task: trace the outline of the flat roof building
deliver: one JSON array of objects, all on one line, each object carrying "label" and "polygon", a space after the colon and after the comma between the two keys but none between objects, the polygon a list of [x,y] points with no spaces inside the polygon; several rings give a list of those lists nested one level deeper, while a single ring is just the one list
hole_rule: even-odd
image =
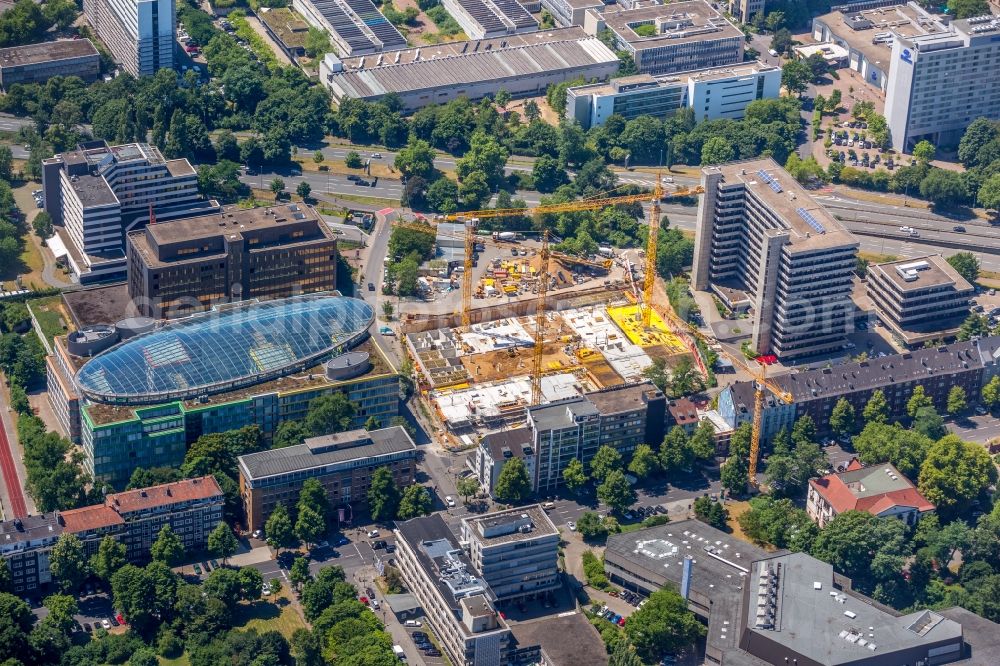
[{"label": "flat roof building", "polygon": [[469,465],[483,489],[492,494],[501,471],[508,460],[518,457],[523,462],[530,479],[534,484],[536,460],[531,428],[521,427],[487,434],[480,439],[479,446],[469,455]]},{"label": "flat roof building", "polygon": [[407,44],[405,39],[396,28],[376,7],[370,0],[293,0],[292,6],[311,25],[329,34],[339,53],[345,56],[383,52],[406,48]]},{"label": "flat roof building", "polygon": [[745,115],[747,105],[756,100],[777,98],[780,92],[781,68],[756,62],[656,77],[648,74],[617,78],[607,82],[569,88],[567,92],[567,115],[576,120],[586,129],[603,124],[611,114],[617,114],[628,120],[644,115],[666,118],[683,108],[692,108],[698,121],[723,118],[742,119]]},{"label": "flat roof building", "polygon": [[66,253],[67,263],[82,284],[124,278],[126,270],[125,233],[149,222],[151,213],[161,222],[177,218],[214,212],[220,208],[216,202],[204,199],[199,195],[197,173],[186,159],[166,160],[154,145],[139,143],[110,146],[103,140],[79,144],[78,148],[42,161],[42,182],[44,208],[51,216]]},{"label": "flat roof building", "polygon": [[409,435],[401,425],[369,431],[360,429],[305,439],[302,444],[244,455],[238,458],[240,489],[250,530],[260,530],[278,502],[288,507],[295,505],[304,480],[315,477],[323,486],[332,507],[366,504],[372,475],[377,468],[385,467],[391,470],[396,484],[403,489],[415,482],[417,447]]},{"label": "flat roof building", "polygon": [[518,33],[538,31],[538,21],[516,0],[443,0],[442,4],[459,24],[467,36],[473,40],[503,36]]},{"label": "flat roof building", "polygon": [[887,3],[870,2],[843,5],[824,15],[812,19],[812,38],[821,44],[829,42],[846,50],[846,65],[859,73],[867,84],[885,91],[888,85],[890,71],[895,61],[892,56],[892,44],[898,38],[906,38],[939,32],[946,29],[941,20],[913,2],[883,5]]},{"label": "flat roof building", "polygon": [[722,14],[704,0],[689,0],[661,5],[648,5],[632,9],[612,8],[605,10],[588,10],[585,20],[585,29],[588,34],[596,35],[606,29],[610,30],[618,50],[623,50],[632,55],[639,72],[658,75],[706,69],[742,63],[745,41],[743,33]]},{"label": "flat roof building", "polygon": [[173,68],[176,30],[176,9],[174,0],[83,0],[83,11],[88,21],[102,42],[107,46],[124,70],[136,77],[153,75],[161,68]]},{"label": "flat roof building", "polygon": [[692,287],[699,290],[715,289],[716,285],[745,291],[753,299],[753,328],[751,346],[758,354],[772,353],[783,359],[812,355],[842,349],[849,329],[853,330],[852,277],[859,242],[798,183],[772,159],[765,158],[702,168],[702,183],[705,189],[698,210]]},{"label": "flat roof building", "polygon": [[908,525],[914,525],[923,515],[935,511],[935,506],[922,496],[913,483],[899,472],[891,463],[881,463],[864,467],[857,459],[853,459],[844,471],[809,480],[806,509],[809,516],[822,528],[842,512],[854,510],[867,512],[877,517],[894,517],[903,521]]},{"label": "flat roof building", "polygon": [[974,289],[940,254],[873,265],[868,269],[867,292],[874,303],[877,315],[899,342],[908,347],[923,345],[926,341],[954,337],[969,312]]},{"label": "flat roof building", "polygon": [[49,566],[49,556],[53,547],[63,532],[63,526],[59,519],[59,513],[51,513],[12,519],[0,522],[0,555],[6,562],[10,577],[10,585],[13,592],[23,594],[50,583],[52,578]]},{"label": "flat roof building", "polygon": [[312,207],[302,204],[286,204],[250,209],[232,208],[219,213],[154,224],[126,234],[129,297],[138,305],[140,315],[158,318],[184,316],[230,300],[286,298],[295,294],[329,291],[336,289],[336,238]]},{"label": "flat roof building", "polygon": [[499,602],[519,601],[543,597],[552,593],[561,586],[558,564],[559,532],[539,504],[462,519],[461,540],[468,543],[470,560],[490,587]]},{"label": "flat roof building", "polygon": [[610,389],[527,408],[528,425],[531,430],[535,461],[534,488],[536,492],[549,492],[563,484],[563,472],[571,460],[578,459],[587,467],[601,446],[610,446],[626,457],[641,443],[657,444],[663,441],[666,398],[652,384],[644,383]]},{"label": "flat roof building", "polygon": [[585,18],[588,10],[601,11],[606,6],[603,0],[541,0],[541,6],[549,12],[559,26],[584,26]]},{"label": "flat roof building", "polygon": [[439,513],[395,524],[395,531],[397,544],[396,559],[407,587],[419,603],[452,663],[458,666],[475,666],[481,664],[507,666],[513,663],[514,643],[509,626],[495,608],[495,596],[467,556]]},{"label": "flat roof building", "polygon": [[605,554],[605,571],[613,582],[648,594],[668,584],[687,595],[688,608],[708,623],[705,657],[707,663],[742,666],[792,663],[831,666],[893,666],[906,663],[986,663],[970,656],[963,626],[968,623],[976,642],[990,639],[983,619],[959,608],[937,612],[924,610],[902,615],[852,590],[851,580],[835,572],[831,565],[803,553],[766,552],[696,520],[688,520],[609,537]]},{"label": "flat roof building", "polygon": [[446,43],[402,50],[391,53],[342,59],[333,54],[327,54],[321,64],[319,74],[320,82],[329,89],[336,103],[349,97],[373,101],[393,92],[399,97],[404,111],[411,112],[428,105],[444,102],[462,96],[475,101],[504,89],[514,97],[541,95],[549,85],[579,78],[587,80],[604,80],[617,71],[619,63],[617,56],[597,38],[586,35],[581,29],[575,27],[527,33],[477,41]]},{"label": "flat roof building", "polygon": [[956,146],[970,123],[978,117],[1000,120],[1000,68],[996,65],[1000,57],[1000,16],[989,15],[952,21],[947,32],[897,38],[893,41],[891,59],[893,63],[886,93],[885,117],[889,127],[893,148],[907,152],[918,142],[925,139],[938,146]]},{"label": "flat roof building", "polygon": [[100,54],[89,39],[78,39],[74,40],[61,40],[0,49],[0,85],[5,91],[15,84],[42,83],[55,76],[75,76],[85,80],[92,80],[100,74]]}]

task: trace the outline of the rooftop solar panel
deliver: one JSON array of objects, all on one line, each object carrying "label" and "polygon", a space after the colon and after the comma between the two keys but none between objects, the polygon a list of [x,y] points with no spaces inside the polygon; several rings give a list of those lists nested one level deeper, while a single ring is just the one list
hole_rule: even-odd
[{"label": "rooftop solar panel", "polygon": [[803,220],[812,228],[820,234],[825,234],[827,229],[808,211],[800,206],[796,211]]},{"label": "rooftop solar panel", "polygon": [[499,32],[513,32],[537,28],[538,23],[525,8],[515,0],[457,0],[460,5],[483,29],[487,34]]},{"label": "rooftop solar panel", "polygon": [[328,22],[342,42],[346,43],[352,52],[359,51],[378,51],[399,49],[407,46],[405,39],[375,6],[370,0],[310,0],[313,7]]}]

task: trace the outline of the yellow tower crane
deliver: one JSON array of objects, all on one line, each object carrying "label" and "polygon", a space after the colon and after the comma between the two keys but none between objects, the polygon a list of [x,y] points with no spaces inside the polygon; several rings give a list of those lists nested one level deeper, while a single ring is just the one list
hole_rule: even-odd
[{"label": "yellow tower crane", "polygon": [[759,369],[755,370],[742,360],[733,356],[733,360],[743,367],[754,379],[754,407],[752,425],[751,443],[748,464],[748,473],[750,485],[755,488],[758,484],[756,478],[760,449],[763,409],[766,390],[770,390],[777,398],[790,405],[793,400],[792,395],[767,378],[767,365],[759,362]]},{"label": "yellow tower crane", "polygon": [[[660,200],[667,197],[681,197],[704,193],[704,188],[700,186],[679,189],[670,193],[663,191],[662,178],[658,175],[652,192],[590,199],[524,208],[504,209],[487,209],[444,215],[443,219],[462,222],[464,229],[464,269],[462,280],[461,322],[465,328],[471,324],[471,305],[473,290],[473,259],[475,251],[477,222],[482,219],[527,216],[539,214],[596,210],[611,206],[651,201],[653,205],[646,248],[646,255],[642,310],[643,324],[648,327],[651,319],[653,289],[655,278],[657,243],[660,224]],[[540,265],[538,275],[538,291],[535,314],[535,336],[533,354],[533,369],[531,379],[531,405],[537,405],[541,400],[541,379],[543,372],[543,356],[547,289],[549,280],[549,233],[543,230],[541,237]],[[435,227],[399,222],[396,226],[435,234]]]}]

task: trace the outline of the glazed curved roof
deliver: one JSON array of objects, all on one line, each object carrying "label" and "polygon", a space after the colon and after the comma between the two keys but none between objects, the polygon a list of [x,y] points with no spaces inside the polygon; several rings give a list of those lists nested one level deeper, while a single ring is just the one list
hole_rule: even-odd
[{"label": "glazed curved roof", "polygon": [[83,394],[94,401],[130,404],[145,404],[222,392],[262,382],[310,367],[326,356],[336,354],[361,341],[374,319],[373,308],[362,300],[326,294],[314,294],[245,305],[197,315],[135,337],[100,354],[85,364],[76,374],[76,383]]}]

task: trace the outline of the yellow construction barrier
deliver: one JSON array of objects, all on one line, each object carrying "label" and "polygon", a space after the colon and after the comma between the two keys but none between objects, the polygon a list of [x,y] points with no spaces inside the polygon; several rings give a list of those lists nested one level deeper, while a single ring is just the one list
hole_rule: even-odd
[{"label": "yellow construction barrier", "polygon": [[647,330],[642,327],[641,314],[638,305],[622,305],[624,306],[609,307],[606,312],[632,343],[643,347],[662,346],[673,352],[679,353],[686,352],[687,348],[679,337],[671,333],[664,321],[655,310],[651,313],[650,328]]}]

